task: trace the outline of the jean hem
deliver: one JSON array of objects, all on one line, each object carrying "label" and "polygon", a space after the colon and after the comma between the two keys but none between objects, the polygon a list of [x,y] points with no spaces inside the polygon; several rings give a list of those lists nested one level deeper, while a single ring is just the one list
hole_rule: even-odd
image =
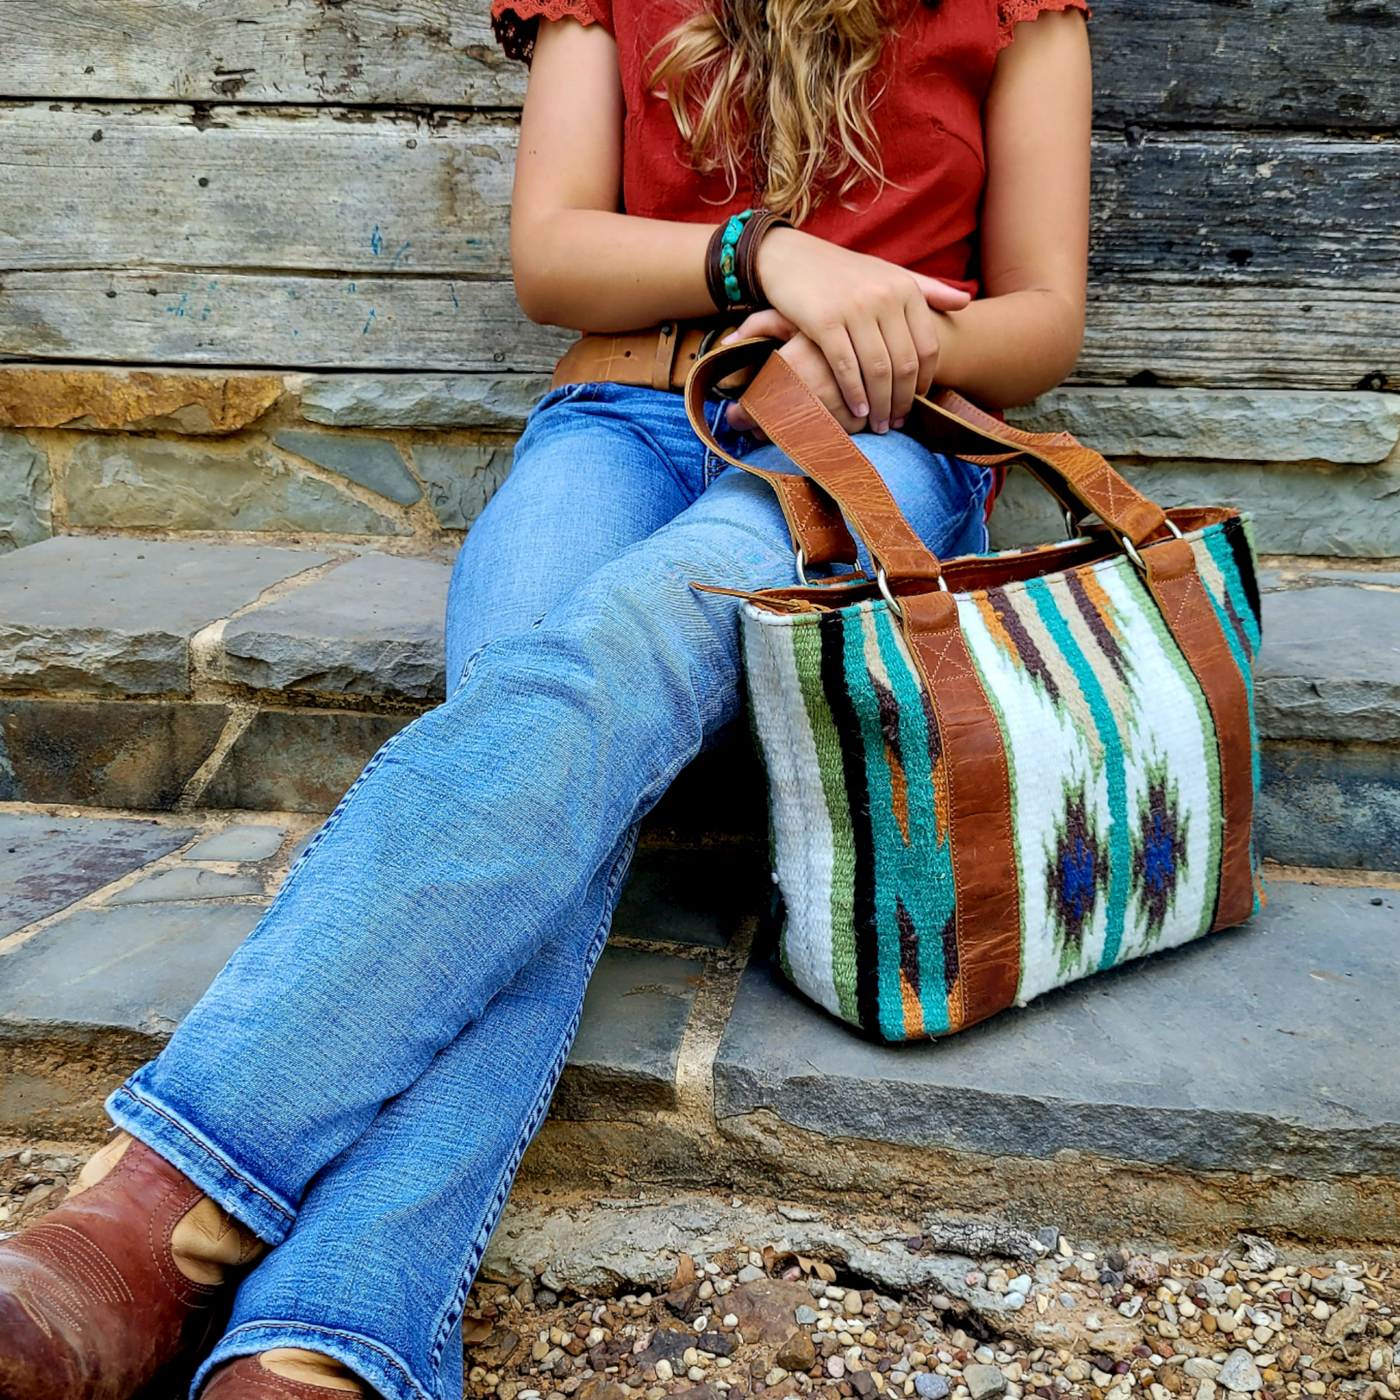
[{"label": "jean hem", "polygon": [[195,1399],[215,1368],[239,1358],[278,1348],[297,1348],[324,1354],[349,1368],[386,1400],[441,1400],[440,1395],[420,1385],[403,1359],[380,1344],[357,1333],[299,1322],[266,1319],[242,1324],[224,1336],[198,1370],[189,1389],[190,1400]]},{"label": "jean hem", "polygon": [[112,1093],[104,1106],[114,1122],[151,1148],[190,1179],[199,1188],[264,1241],[274,1246],[283,1242],[295,1219],[295,1212],[277,1200],[272,1193],[237,1168],[194,1127],[165,1106],[136,1092],[130,1081]]}]

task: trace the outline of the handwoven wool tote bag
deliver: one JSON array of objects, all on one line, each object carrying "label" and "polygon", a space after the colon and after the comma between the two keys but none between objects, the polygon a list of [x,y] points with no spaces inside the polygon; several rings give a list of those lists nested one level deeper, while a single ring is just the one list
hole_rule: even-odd
[{"label": "handwoven wool tote bag", "polygon": [[[1258,775],[1250,664],[1261,640],[1259,600],[1247,517],[1227,508],[1159,508],[1069,434],[1028,434],[1005,425],[950,392],[917,401],[906,428],[932,449],[986,464],[1018,460],[1061,502],[1075,537],[1046,547],[939,562],[915,535],[867,458],[767,341],[744,341],[698,360],[686,389],[691,422],[711,451],[771,482],[783,506],[800,566],[856,562],[851,528],[865,541],[877,577],[856,573],[743,596],[743,646],[752,713],[769,774],[775,871],[786,909],[779,959],[792,983],[831,1013],[889,1042],[952,1033],[1057,986],[1248,919],[1263,899],[1251,831]],[[722,376],[762,364],[741,402],[803,475],[762,472],[722,451],[706,424],[703,401]]]}]

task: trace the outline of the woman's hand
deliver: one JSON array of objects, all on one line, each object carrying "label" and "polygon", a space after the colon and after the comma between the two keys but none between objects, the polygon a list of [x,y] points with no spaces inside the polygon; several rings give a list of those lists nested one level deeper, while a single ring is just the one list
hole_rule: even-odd
[{"label": "woman's hand", "polygon": [[[849,432],[866,425],[878,433],[903,424],[915,394],[926,390],[933,380],[940,352],[937,312],[959,310],[968,305],[969,295],[942,282],[791,229],[779,228],[765,236],[758,253],[758,276],[772,310],[753,314],[739,329],[739,336],[769,334],[790,340],[785,355],[810,386],[837,415]],[[825,369],[817,367],[810,350],[819,350]]]},{"label": "woman's hand", "polygon": [[[809,387],[847,433],[854,434],[866,429],[868,417],[851,414],[833,372],[822,351],[805,335],[797,331],[776,312],[770,310],[753,314],[728,340],[756,336],[767,336],[785,340],[785,344],[776,352],[786,359],[802,381]],[[730,426],[741,431],[757,431],[757,425],[739,402],[729,404],[727,419]],[[896,428],[902,424],[902,418],[891,423]]]}]

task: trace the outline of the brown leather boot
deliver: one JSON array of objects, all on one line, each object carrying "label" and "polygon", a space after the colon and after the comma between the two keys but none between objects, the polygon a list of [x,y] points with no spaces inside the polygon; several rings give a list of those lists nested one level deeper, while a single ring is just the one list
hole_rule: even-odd
[{"label": "brown leather boot", "polygon": [[291,1349],[279,1349],[256,1356],[243,1357],[218,1370],[202,1391],[200,1400],[347,1400],[347,1396],[370,1396],[372,1392],[336,1362],[315,1353]]},{"label": "brown leather boot", "polygon": [[70,1197],[47,1217],[0,1245],[0,1395],[5,1400],[127,1400],[159,1375],[193,1360],[214,1338],[238,1271],[266,1248],[171,1165],[144,1144],[123,1134],[94,1158]]}]

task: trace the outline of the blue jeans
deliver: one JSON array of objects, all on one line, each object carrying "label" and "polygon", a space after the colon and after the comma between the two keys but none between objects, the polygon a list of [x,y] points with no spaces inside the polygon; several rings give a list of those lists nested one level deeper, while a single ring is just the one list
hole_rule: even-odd
[{"label": "blue jeans", "polygon": [[[547,1110],[635,843],[638,823],[683,767],[741,711],[737,599],[690,588],[692,580],[749,590],[794,583],[793,557],[784,520],[767,485],[711,457],[690,433],[679,396],[610,384],[555,390],[532,415],[509,477],[471,532],[456,565],[447,612],[449,700],[402,731],[378,753],[307,849],[263,919],[160,1054],[109,1098],[110,1114],[275,1247],[240,1286],[229,1330],[202,1372],[235,1356],[287,1345],[333,1355],[391,1400],[457,1400],[463,1387],[460,1319],[466,1295],[524,1152]],[[932,455],[904,436],[860,438],[917,531],[942,555],[985,549],[986,469]],[[785,458],[725,429],[731,445],[781,469]]]}]

